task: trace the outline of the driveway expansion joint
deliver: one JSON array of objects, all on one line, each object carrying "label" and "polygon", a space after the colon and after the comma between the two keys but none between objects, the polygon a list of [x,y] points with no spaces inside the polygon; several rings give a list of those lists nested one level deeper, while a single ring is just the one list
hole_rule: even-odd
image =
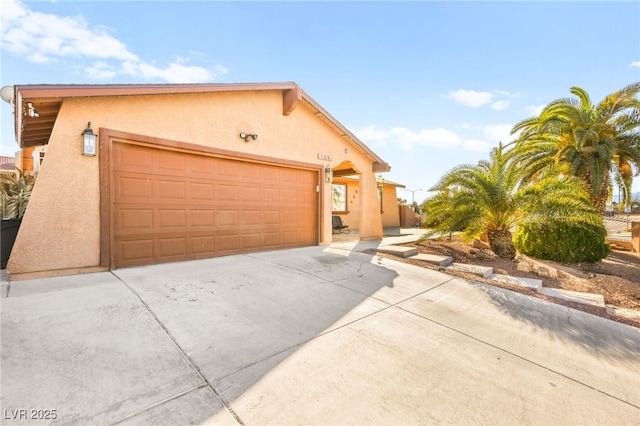
[{"label": "driveway expansion joint", "polygon": [[[205,386],[209,388],[220,402],[227,410],[230,414],[240,425],[244,425],[244,423],[231,407],[220,395],[210,382],[206,378],[201,370],[180,345],[165,325],[152,310],[148,304],[143,300],[139,293],[130,286],[116,274],[112,271],[109,272],[120,281],[127,288],[131,291],[140,302],[146,310],[154,319],[173,343],[202,381],[202,383],[200,387]],[[148,408],[135,414],[137,415],[153,407],[148,407]]]}]

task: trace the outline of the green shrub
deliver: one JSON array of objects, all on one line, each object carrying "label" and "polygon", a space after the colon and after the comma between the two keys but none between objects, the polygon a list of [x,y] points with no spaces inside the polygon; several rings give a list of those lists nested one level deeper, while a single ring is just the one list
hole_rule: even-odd
[{"label": "green shrub", "polygon": [[587,262],[591,263],[599,261],[610,253],[610,246],[605,243],[606,231],[603,225],[598,226],[582,223],[560,223],[558,224],[529,224],[519,226],[514,236],[514,243],[517,249],[522,253],[533,257],[567,263]]}]

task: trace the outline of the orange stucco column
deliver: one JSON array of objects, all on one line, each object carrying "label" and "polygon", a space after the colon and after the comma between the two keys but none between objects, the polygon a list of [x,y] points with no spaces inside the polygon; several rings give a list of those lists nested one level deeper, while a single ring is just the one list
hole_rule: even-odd
[{"label": "orange stucco column", "polygon": [[377,181],[374,172],[360,174],[360,213],[359,233],[360,239],[373,239],[382,238],[383,234],[382,219],[380,212],[380,201],[378,197]]}]

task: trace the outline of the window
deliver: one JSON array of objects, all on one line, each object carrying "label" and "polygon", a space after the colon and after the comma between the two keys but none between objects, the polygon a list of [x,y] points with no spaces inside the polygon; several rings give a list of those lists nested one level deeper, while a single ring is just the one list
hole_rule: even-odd
[{"label": "window", "polygon": [[347,212],[347,184],[332,184],[332,211],[337,212]]}]

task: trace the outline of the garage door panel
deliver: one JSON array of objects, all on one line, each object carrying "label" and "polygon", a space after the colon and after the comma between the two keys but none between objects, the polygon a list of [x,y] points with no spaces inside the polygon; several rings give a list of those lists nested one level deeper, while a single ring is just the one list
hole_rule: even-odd
[{"label": "garage door panel", "polygon": [[187,223],[187,212],[183,209],[158,209],[158,228],[182,228],[186,227]]},{"label": "garage door panel", "polygon": [[153,152],[143,147],[130,146],[131,149],[115,151],[114,154],[114,165],[116,169],[125,172],[127,171],[151,173],[153,172]]},{"label": "garage door panel", "polygon": [[223,254],[238,253],[241,249],[240,238],[240,234],[231,234],[227,235],[220,235],[216,237],[216,246],[221,253]]},{"label": "garage door panel", "polygon": [[315,214],[317,202],[315,192],[317,171],[297,169],[172,151],[115,142],[113,167],[112,234],[113,259],[116,267],[129,266],[208,257],[254,251],[315,244],[317,236]]},{"label": "garage door panel", "polygon": [[188,196],[191,201],[213,201],[215,198],[215,186],[213,183],[189,182],[188,185]]},{"label": "garage door panel", "polygon": [[297,212],[294,210],[288,210],[284,211],[281,211],[282,224],[287,225],[293,225],[297,223]]},{"label": "garage door panel", "polygon": [[204,156],[189,156],[187,166],[189,175],[202,178],[213,179],[215,174],[215,163],[213,158]]},{"label": "garage door panel", "polygon": [[297,203],[301,201],[297,198],[298,191],[296,189],[292,188],[293,189],[282,189],[281,192],[281,196],[283,201],[287,203]]},{"label": "garage door panel", "polygon": [[268,181],[279,182],[280,180],[281,172],[280,174],[280,169],[275,167],[264,167],[262,170],[262,178],[264,181]]},{"label": "garage door panel", "polygon": [[220,209],[222,210],[218,210],[218,219],[216,224],[220,226],[236,226],[240,224],[240,214],[239,210],[224,210]]},{"label": "garage door panel", "polygon": [[307,205],[312,204],[314,199],[314,195],[313,194],[308,192],[309,191],[304,191],[298,190],[300,191],[296,191],[295,199],[298,201],[298,204]]},{"label": "garage door panel", "polygon": [[262,247],[261,234],[259,233],[242,233],[242,248],[250,251],[258,249]]},{"label": "garage door panel", "polygon": [[280,225],[281,223],[281,215],[279,210],[267,210],[263,211],[263,223],[266,225]]},{"label": "garage door panel", "polygon": [[240,164],[242,163],[231,161],[225,160],[221,160],[216,163],[217,173],[217,177],[222,179],[227,178],[232,178],[237,179],[240,175]]},{"label": "garage door panel", "polygon": [[281,193],[279,188],[273,188],[267,187],[269,188],[263,188],[262,191],[262,195],[261,200],[265,202],[274,203],[280,203],[281,199]]},{"label": "garage door panel", "polygon": [[187,203],[187,193],[186,189],[187,185],[184,181],[171,180],[157,179],[156,186],[156,194],[157,194],[154,198],[165,201],[170,200],[182,203]]},{"label": "garage door panel", "polygon": [[307,173],[301,173],[296,170],[283,170],[281,176],[281,181],[284,183],[290,183],[294,184],[303,183],[308,183],[306,177],[307,179]]},{"label": "garage door panel", "polygon": [[157,150],[154,153],[154,168],[158,175],[171,175],[184,176],[188,175],[187,162],[187,156],[181,155],[176,155],[176,152]]},{"label": "garage door panel", "polygon": [[283,244],[287,244],[289,245],[293,244],[299,240],[299,236],[297,231],[293,230],[291,231],[284,231],[281,233]]},{"label": "garage door panel", "polygon": [[166,258],[187,257],[187,237],[167,237],[165,238],[157,238],[155,242],[157,249],[157,257],[160,259]]},{"label": "garage door panel", "polygon": [[191,243],[192,253],[196,255],[200,255],[207,254],[215,255],[215,237],[211,235],[207,235],[209,236],[191,237]]},{"label": "garage door panel", "polygon": [[208,210],[189,210],[191,225],[193,227],[213,227],[215,222],[214,220],[215,216],[215,211],[212,209]]},{"label": "garage door panel", "polygon": [[260,210],[243,210],[241,214],[241,218],[242,220],[241,224],[245,226],[256,225],[261,224],[261,214]]},{"label": "garage door panel", "polygon": [[260,196],[261,194],[261,187],[252,185],[250,186],[243,186],[241,192],[241,201],[246,202],[254,202],[262,200]]},{"label": "garage door panel", "polygon": [[153,229],[153,209],[149,208],[124,208],[119,210],[119,216],[117,220],[121,229],[129,232],[134,231]]},{"label": "garage door panel", "polygon": [[152,263],[154,258],[153,253],[154,243],[152,238],[147,239],[129,240],[120,242],[117,252],[120,256],[120,262],[123,266],[126,265],[137,264]]},{"label": "garage door panel", "polygon": [[139,201],[143,199],[150,201],[153,197],[153,181],[148,178],[137,176],[136,177],[124,175],[125,176],[118,176],[115,182],[115,198],[124,201],[128,199],[134,201]]},{"label": "garage door panel", "polygon": [[217,184],[217,201],[232,201],[237,202],[240,198],[239,196],[240,190],[237,184]]},{"label": "garage door panel", "polygon": [[265,232],[263,235],[263,243],[262,241],[263,246],[268,247],[276,247],[281,245],[282,244],[281,237],[281,232]]},{"label": "garage door panel", "polygon": [[261,179],[261,169],[259,165],[250,163],[241,163],[240,171],[240,175],[244,180],[249,181],[257,181]]}]

